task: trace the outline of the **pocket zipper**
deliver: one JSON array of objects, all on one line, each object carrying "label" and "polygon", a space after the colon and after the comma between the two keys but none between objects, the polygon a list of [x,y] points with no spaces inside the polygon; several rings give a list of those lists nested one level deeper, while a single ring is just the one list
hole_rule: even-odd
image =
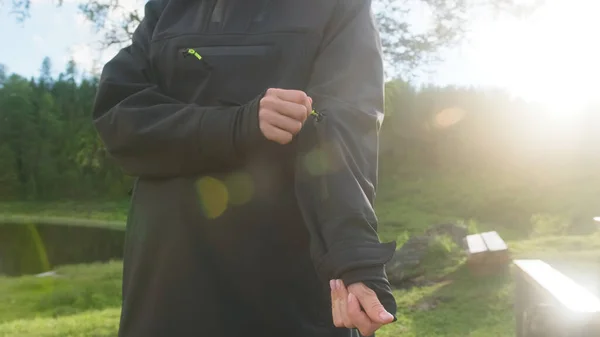
[{"label": "pocket zipper", "polygon": [[202,57],[195,49],[191,48],[187,48],[180,51],[182,52],[184,57],[193,56],[197,58],[198,60],[203,61],[203,59]]},{"label": "pocket zipper", "polygon": [[184,58],[190,57],[194,57],[201,62],[207,67],[210,69],[211,68],[209,63],[204,59],[202,55],[197,52],[194,48],[184,48],[180,50]]}]

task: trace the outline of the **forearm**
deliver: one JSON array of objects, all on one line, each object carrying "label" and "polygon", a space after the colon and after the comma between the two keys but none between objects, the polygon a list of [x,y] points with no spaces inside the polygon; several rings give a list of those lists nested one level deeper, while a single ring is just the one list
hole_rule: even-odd
[{"label": "forearm", "polygon": [[[385,265],[395,253],[395,243],[384,244],[380,242],[377,233],[377,218],[373,207],[377,182],[379,131],[383,120],[384,86],[383,64],[380,40],[370,10],[371,1],[357,0],[340,1],[322,43],[323,47],[316,61],[307,91],[314,101],[315,108],[325,115],[322,120],[306,124],[298,137],[298,158],[296,178],[296,193],[308,229],[311,234],[311,248],[316,268],[323,279],[343,279],[347,285],[361,281],[374,290],[389,312],[395,313],[395,304],[385,272]],[[310,169],[316,157],[322,162],[316,164],[317,169]]]},{"label": "forearm", "polygon": [[196,174],[213,170],[232,167],[244,160],[244,155],[263,139],[258,126],[258,98],[245,105],[236,107],[203,107],[193,104],[184,104],[160,93],[156,86],[144,84],[140,85],[123,85],[121,81],[111,83],[110,79],[101,83],[94,111],[94,124],[109,153],[124,170],[127,174],[143,177],[170,177]]}]

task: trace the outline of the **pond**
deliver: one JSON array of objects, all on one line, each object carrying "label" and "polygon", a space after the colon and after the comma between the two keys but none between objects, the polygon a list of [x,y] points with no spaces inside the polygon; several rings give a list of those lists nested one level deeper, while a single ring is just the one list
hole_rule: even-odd
[{"label": "pond", "polygon": [[60,265],[99,262],[103,262],[115,259],[123,259],[124,231],[118,228],[103,228],[99,227],[53,224],[46,224],[0,223],[0,275],[17,276],[27,274],[35,274],[48,271]]}]

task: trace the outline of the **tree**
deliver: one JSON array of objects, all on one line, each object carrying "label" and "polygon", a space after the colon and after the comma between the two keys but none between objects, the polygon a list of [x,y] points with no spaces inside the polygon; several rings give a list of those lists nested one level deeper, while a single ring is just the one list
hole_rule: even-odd
[{"label": "tree", "polygon": [[[439,52],[445,48],[451,47],[466,37],[469,25],[474,16],[485,12],[506,13],[517,15],[528,14],[546,0],[374,0],[374,8],[381,33],[389,77],[396,77],[400,74],[407,78],[414,74],[415,69],[439,60]],[[115,45],[120,46],[128,43],[133,32],[143,17],[142,2],[137,1],[137,6],[131,6],[131,1],[123,0],[84,0],[80,5],[80,10],[93,25],[97,31],[103,33],[102,48]],[[20,13],[19,18],[26,18],[29,11],[31,0],[13,0],[13,12]],[[424,26],[423,16],[417,13],[428,13],[428,19]],[[62,4],[62,0],[56,0],[57,5]]]},{"label": "tree", "polygon": [[40,76],[38,80],[39,82],[39,86],[43,88],[51,87],[52,83],[52,63],[50,58],[46,56],[43,60],[40,70]]},{"label": "tree", "polygon": [[4,83],[6,80],[6,67],[2,64],[0,64],[0,90],[3,87]]}]

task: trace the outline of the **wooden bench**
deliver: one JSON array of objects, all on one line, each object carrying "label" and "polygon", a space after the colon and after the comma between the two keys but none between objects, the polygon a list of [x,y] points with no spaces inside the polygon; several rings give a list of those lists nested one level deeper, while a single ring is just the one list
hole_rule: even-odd
[{"label": "wooden bench", "polygon": [[591,337],[600,336],[600,300],[597,295],[589,291],[559,271],[542,261],[538,260],[515,260],[515,303],[516,337],[537,337],[572,336]]},{"label": "wooden bench", "polygon": [[509,250],[507,245],[497,232],[493,231],[465,236],[465,245],[467,253],[467,264],[469,268],[473,273],[478,275],[498,272],[506,269],[510,262],[510,257]]}]

